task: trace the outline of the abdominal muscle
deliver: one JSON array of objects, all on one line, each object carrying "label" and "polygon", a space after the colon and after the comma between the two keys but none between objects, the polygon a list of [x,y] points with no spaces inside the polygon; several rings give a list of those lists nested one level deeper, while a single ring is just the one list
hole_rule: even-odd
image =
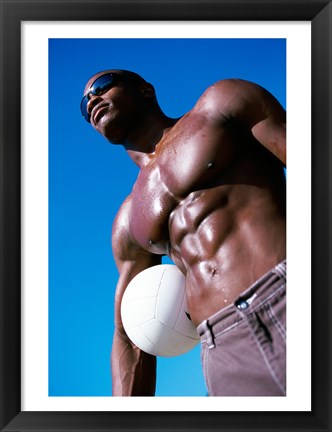
[{"label": "abdominal muscle", "polygon": [[170,257],[186,276],[186,287],[188,306],[192,321],[197,325],[205,319],[234,301],[247,288],[261,276],[285,258],[285,217],[269,190],[247,185],[235,185],[231,186],[221,186],[207,190],[192,193],[172,211],[169,219]]},{"label": "abdominal muscle", "polygon": [[[197,325],[217,311],[231,303],[246,289],[260,277],[284,259],[286,254],[285,180],[282,168],[267,157],[261,157],[261,164],[255,163],[247,159],[242,162],[238,162],[220,176],[215,183],[212,179],[204,183],[209,186],[203,190],[190,191],[182,190],[181,196],[175,197],[172,176],[167,176],[168,184],[164,183],[158,169],[141,172],[132,193],[129,230],[130,236],[133,242],[153,254],[163,255],[167,254],[186,276],[186,289],[189,312],[193,322]],[[201,178],[205,178],[203,173],[199,173]]]}]

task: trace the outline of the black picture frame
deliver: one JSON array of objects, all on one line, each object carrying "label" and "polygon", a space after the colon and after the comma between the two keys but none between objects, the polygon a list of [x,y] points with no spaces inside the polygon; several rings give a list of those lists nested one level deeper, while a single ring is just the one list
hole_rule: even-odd
[{"label": "black picture frame", "polygon": [[[0,320],[0,431],[9,431],[181,431],[332,431],[330,410],[331,392],[331,302],[331,151],[331,93],[332,61],[331,51],[332,9],[331,0],[187,0],[174,1],[96,0],[67,1],[47,0],[0,0],[1,30],[1,178],[1,226],[0,273],[1,277]],[[308,412],[259,412],[259,406],[257,412],[38,412],[21,412],[21,138],[20,134],[21,72],[21,21],[105,21],[109,20],[185,21],[311,21],[312,30],[312,324],[312,410]],[[299,309],[299,320],[304,318]],[[301,142],[299,146],[299,158],[301,154]]]}]

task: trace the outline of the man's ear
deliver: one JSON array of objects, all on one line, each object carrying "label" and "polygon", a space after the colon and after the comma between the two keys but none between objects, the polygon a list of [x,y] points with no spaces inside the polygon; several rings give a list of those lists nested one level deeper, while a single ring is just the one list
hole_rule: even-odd
[{"label": "man's ear", "polygon": [[143,96],[148,98],[155,97],[155,90],[152,84],[148,83],[142,83],[140,88],[143,95]]}]

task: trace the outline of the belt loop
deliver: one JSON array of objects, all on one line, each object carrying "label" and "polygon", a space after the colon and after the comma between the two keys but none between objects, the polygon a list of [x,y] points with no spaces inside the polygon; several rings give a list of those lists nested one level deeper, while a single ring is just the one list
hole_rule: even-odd
[{"label": "belt loop", "polygon": [[286,281],[286,261],[280,263],[274,268],[273,273],[277,274],[281,280],[282,279],[285,283]]},{"label": "belt loop", "polygon": [[211,328],[208,322],[208,320],[204,320],[201,325],[203,330],[206,337],[206,342],[208,346],[208,349],[211,349],[215,347],[214,340],[214,336]]}]

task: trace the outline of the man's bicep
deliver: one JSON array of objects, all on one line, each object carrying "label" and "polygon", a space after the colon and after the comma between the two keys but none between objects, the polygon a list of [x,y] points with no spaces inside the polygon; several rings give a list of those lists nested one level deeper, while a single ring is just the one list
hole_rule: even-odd
[{"label": "man's bicep", "polygon": [[246,82],[238,85],[243,86],[243,92],[238,104],[234,101],[235,109],[235,115],[237,114],[240,122],[248,127],[255,139],[268,150],[273,154],[286,166],[286,113],[284,109],[277,99],[267,90],[255,84]]},{"label": "man's bicep", "polygon": [[148,268],[161,263],[161,257],[157,255],[153,255],[142,251],[137,251],[137,255],[129,260],[122,260],[118,261],[119,275],[118,281],[115,294],[115,318],[117,326],[122,326],[121,318],[120,313],[121,303],[123,295],[128,285],[135,276],[144,270]]},{"label": "man's bicep", "polygon": [[251,129],[255,139],[259,142],[278,158],[286,167],[286,122],[281,119],[274,116],[270,115],[255,124]]},{"label": "man's bicep", "polygon": [[259,85],[243,80],[232,79],[220,81],[208,89],[205,96],[202,100],[205,107],[213,112],[214,117],[223,124],[230,122],[245,129],[253,135],[255,139],[277,157],[285,164],[286,160],[286,114],[284,109],[275,97],[268,91]]},{"label": "man's bicep", "polygon": [[121,326],[120,307],[124,292],[131,280],[139,273],[148,268],[161,263],[161,256],[153,254],[143,249],[138,245],[133,242],[129,233],[129,226],[126,208],[126,203],[122,208],[117,216],[113,225],[112,236],[112,243],[113,255],[119,272],[119,276],[115,294],[115,313],[116,323]]}]

